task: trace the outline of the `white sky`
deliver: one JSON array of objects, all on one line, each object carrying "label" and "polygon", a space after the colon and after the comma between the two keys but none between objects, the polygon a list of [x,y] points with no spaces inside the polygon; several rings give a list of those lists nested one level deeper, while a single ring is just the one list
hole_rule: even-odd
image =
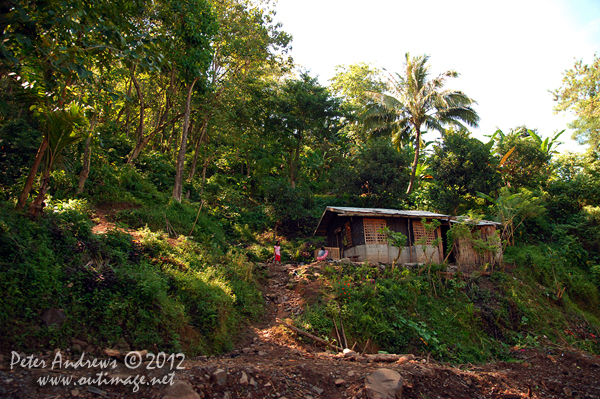
[{"label": "white sky", "polygon": [[[544,138],[565,127],[573,116],[553,113],[554,102],[549,91],[560,87],[564,71],[573,67],[576,58],[590,64],[596,51],[600,54],[600,0],[505,0],[501,1],[471,0],[360,0],[277,0],[275,20],[283,24],[283,30],[293,36],[291,55],[295,61],[326,85],[335,72],[335,66],[366,62],[393,72],[401,72],[405,53],[429,55],[433,75],[453,68],[462,76],[448,81],[447,87],[460,90],[478,102],[476,109],[480,116],[480,128],[474,130],[475,137],[482,138],[500,128],[505,132],[520,125],[536,128]],[[567,130],[560,139],[565,142],[558,150],[583,151],[584,147],[570,139],[571,132]]]}]

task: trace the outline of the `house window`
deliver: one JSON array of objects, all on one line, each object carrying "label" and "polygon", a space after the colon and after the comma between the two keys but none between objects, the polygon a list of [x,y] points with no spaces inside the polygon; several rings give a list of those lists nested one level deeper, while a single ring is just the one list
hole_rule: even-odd
[{"label": "house window", "polygon": [[427,236],[426,245],[431,245],[435,238],[435,233],[436,232],[432,231],[427,232],[424,227],[421,221],[413,221],[412,223],[413,227],[413,231],[414,241],[416,244],[418,240],[426,236]]},{"label": "house window", "polygon": [[345,225],[345,235],[346,247],[352,247],[352,238],[351,231],[350,222],[347,222]]},{"label": "house window", "polygon": [[383,219],[364,219],[364,224],[365,244],[387,244],[386,235],[378,231],[386,226],[386,221]]}]

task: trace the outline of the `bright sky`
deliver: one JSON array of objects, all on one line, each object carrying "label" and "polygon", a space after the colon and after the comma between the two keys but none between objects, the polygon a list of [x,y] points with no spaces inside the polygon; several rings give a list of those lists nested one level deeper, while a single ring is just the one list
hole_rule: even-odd
[{"label": "bright sky", "polygon": [[[600,0],[506,0],[502,1],[462,0],[370,0],[278,0],[275,20],[281,22],[284,30],[293,36],[292,55],[295,61],[326,85],[335,72],[335,66],[365,62],[395,72],[401,72],[405,53],[429,55],[433,76],[451,68],[460,73],[460,78],[448,80],[447,87],[460,90],[478,102],[476,109],[481,119],[480,128],[474,130],[475,137],[481,138],[499,128],[506,132],[521,125],[537,129],[544,138],[564,128],[573,116],[553,113],[554,102],[549,91],[560,87],[564,71],[573,67],[576,58],[590,64],[595,53],[600,53]],[[582,151],[586,149],[570,139],[571,132],[567,130],[560,138],[565,142],[558,150]]]}]

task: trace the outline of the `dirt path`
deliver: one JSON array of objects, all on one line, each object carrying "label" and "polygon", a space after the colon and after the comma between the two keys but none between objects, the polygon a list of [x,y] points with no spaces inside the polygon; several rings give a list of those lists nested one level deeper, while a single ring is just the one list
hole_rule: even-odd
[{"label": "dirt path", "polygon": [[[167,359],[162,365],[152,361],[132,368],[117,360],[108,367],[83,367],[49,371],[49,364],[57,357],[53,353],[37,356],[48,363],[48,367],[10,366],[11,354],[3,354],[0,358],[0,398],[180,398],[185,399],[208,398],[230,399],[235,398],[363,398],[364,377],[379,368],[388,368],[398,371],[404,379],[403,398],[595,398],[600,399],[600,358],[573,352],[555,350],[551,352],[532,350],[521,350],[514,353],[519,362],[509,363],[502,362],[476,366],[452,367],[419,357],[405,363],[363,363],[331,353],[307,340],[302,342],[275,322],[276,318],[284,318],[303,312],[305,306],[315,298],[319,289],[317,278],[320,271],[319,264],[305,266],[267,265],[267,277],[262,288],[268,311],[264,320],[260,325],[248,327],[235,350],[223,356],[186,359],[181,370],[175,370],[179,362],[177,358]],[[68,386],[40,386],[39,379],[46,376],[75,378]],[[94,377],[104,372],[105,381],[118,377],[129,384],[113,385],[84,380],[79,386],[73,383],[83,377]],[[154,385],[141,384],[137,393],[133,381],[142,377],[161,382]],[[175,386],[180,392],[174,393],[167,388],[171,381],[183,381]],[[104,215],[103,227],[111,228]],[[67,354],[74,362],[80,357]]]}]

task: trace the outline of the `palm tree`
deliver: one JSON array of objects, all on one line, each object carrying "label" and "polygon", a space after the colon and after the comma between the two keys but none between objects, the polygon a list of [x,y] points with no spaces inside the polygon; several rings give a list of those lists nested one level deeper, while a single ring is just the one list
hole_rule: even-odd
[{"label": "palm tree", "polygon": [[448,77],[457,77],[458,73],[452,70],[444,72],[434,79],[428,79],[429,74],[428,55],[422,55],[413,58],[406,52],[405,72],[401,74],[390,75],[390,94],[371,92],[366,93],[374,101],[363,114],[365,128],[375,134],[391,134],[392,140],[396,146],[400,147],[403,143],[412,141],[415,148],[410,181],[407,193],[412,193],[421,145],[421,135],[427,131],[421,129],[435,130],[440,132],[443,138],[446,126],[450,125],[460,128],[465,128],[461,122],[473,127],[478,127],[479,117],[472,107],[475,102],[460,91],[442,89]]},{"label": "palm tree", "polygon": [[[48,111],[43,112],[41,116],[43,117],[41,125],[44,135],[43,144],[38,152],[38,156],[42,157],[43,165],[40,188],[36,197],[29,208],[29,214],[36,217],[43,209],[43,203],[47,191],[49,187],[50,174],[56,163],[60,161],[63,150],[67,147],[78,142],[84,136],[78,131],[77,127],[82,126],[86,123],[82,108],[77,105],[73,104],[69,108],[60,110]],[[31,189],[33,180],[27,182],[21,196],[25,202]]]}]

